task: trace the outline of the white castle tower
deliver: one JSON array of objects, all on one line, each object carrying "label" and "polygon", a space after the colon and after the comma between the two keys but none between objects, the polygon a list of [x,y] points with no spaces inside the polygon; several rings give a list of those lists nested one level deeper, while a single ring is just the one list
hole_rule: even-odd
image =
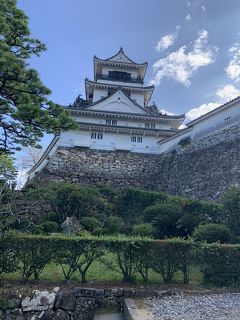
[{"label": "white castle tower", "polygon": [[85,147],[93,149],[106,150],[126,150],[131,152],[150,153],[159,153],[159,146],[157,142],[174,134],[184,119],[184,115],[167,115],[160,112],[155,104],[149,105],[148,104],[154,89],[154,86],[144,86],[144,78],[147,68],[147,63],[136,63],[127,57],[121,47],[117,54],[105,60],[94,57],[94,81],[85,78],[86,100],[79,97],[76,100],[69,108],[71,114],[79,124],[80,129],[61,133],[58,143],[59,146],[66,147]]}]

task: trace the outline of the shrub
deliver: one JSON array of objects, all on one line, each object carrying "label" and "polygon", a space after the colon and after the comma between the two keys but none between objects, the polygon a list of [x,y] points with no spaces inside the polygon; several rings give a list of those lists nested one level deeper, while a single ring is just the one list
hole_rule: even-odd
[{"label": "shrub", "polygon": [[18,262],[18,269],[21,273],[22,277],[22,280],[28,280],[32,275],[36,281],[37,280],[45,267],[51,261],[53,257],[54,249],[52,245],[52,240],[50,237],[47,242],[46,240],[40,236],[20,236],[8,238],[7,248],[13,250],[14,257]]},{"label": "shrub", "polygon": [[56,222],[52,221],[46,221],[44,222],[39,226],[42,227],[44,232],[47,233],[53,233],[58,231],[59,230],[59,226]]},{"label": "shrub", "polygon": [[114,234],[119,233],[123,230],[124,226],[124,222],[123,219],[117,216],[109,216],[106,222],[105,229],[106,233],[110,234]]},{"label": "shrub", "polygon": [[200,247],[197,254],[200,265],[200,269],[203,274],[205,282],[213,284],[219,286],[240,286],[240,245],[232,245],[210,244],[205,244]]},{"label": "shrub", "polygon": [[89,268],[94,261],[103,255],[102,245],[103,244],[99,241],[87,239],[82,239],[80,242],[78,238],[73,239],[59,239],[57,247],[55,254],[55,262],[61,265],[65,280],[70,280],[75,272],[79,272],[81,279],[81,283],[86,283],[86,275]]},{"label": "shrub", "polygon": [[92,233],[94,236],[99,236],[104,234],[105,230],[103,228],[99,227],[95,229],[94,229]]},{"label": "shrub", "polygon": [[10,244],[10,246],[7,245],[9,240],[8,239],[7,237],[2,237],[0,243],[0,275],[4,273],[9,273],[14,272],[17,270],[18,262],[15,255],[15,252]]},{"label": "shrub", "polygon": [[84,217],[80,219],[81,226],[82,225],[83,225],[85,229],[92,232],[94,229],[95,231],[95,229],[100,227],[100,223],[99,220],[98,220],[94,217]]},{"label": "shrub", "polygon": [[192,236],[192,237],[198,241],[205,241],[209,243],[219,242],[222,243],[226,243],[230,242],[231,238],[231,231],[225,226],[220,224],[216,224],[210,223],[212,224],[199,225],[195,230]]},{"label": "shrub", "polygon": [[192,247],[192,243],[189,241],[174,239],[170,240],[161,240],[155,241],[153,246],[151,246],[149,253],[149,260],[151,261],[150,266],[155,272],[160,273],[163,279],[164,283],[169,283],[173,282],[175,273],[178,271],[181,271],[183,275],[183,282],[188,284],[189,280],[189,268],[191,261],[192,257],[192,253],[191,251]]},{"label": "shrub", "polygon": [[181,208],[179,204],[173,203],[161,203],[149,207],[145,209],[144,214],[146,223],[147,222],[152,223],[155,228],[157,237],[161,238],[181,235],[181,230],[179,230],[178,225],[179,220],[182,214]]},{"label": "shrub", "polygon": [[154,235],[154,228],[152,224],[150,223],[143,223],[141,224],[137,224],[133,226],[133,235],[140,236],[150,236],[150,237]]},{"label": "shrub", "polygon": [[240,228],[240,188],[238,187],[232,187],[224,193],[222,197],[223,206],[225,210],[225,222],[230,228],[233,233],[239,242]]}]

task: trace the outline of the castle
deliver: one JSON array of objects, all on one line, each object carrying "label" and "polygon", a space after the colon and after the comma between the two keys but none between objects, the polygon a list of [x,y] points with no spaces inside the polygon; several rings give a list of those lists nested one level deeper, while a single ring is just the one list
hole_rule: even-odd
[{"label": "castle", "polygon": [[[227,142],[229,148],[229,141],[239,141],[240,101],[239,97],[192,121],[183,129],[178,129],[186,117],[182,115],[171,115],[160,112],[158,106],[149,103],[154,87],[150,86],[144,86],[144,79],[147,68],[147,63],[137,63],[130,59],[121,48],[115,55],[107,59],[100,59],[94,56],[94,81],[85,78],[86,99],[78,97],[68,109],[79,125],[79,129],[63,132],[54,138],[39,161],[29,172],[29,180],[52,181],[66,180],[77,183],[88,184],[104,183],[119,187],[131,186],[182,194],[188,196],[206,198],[217,198],[218,194],[232,184],[238,184],[239,166],[228,161],[228,165],[234,167],[237,174],[232,180],[227,179],[221,188],[221,181],[215,183],[221,189],[210,192],[207,187],[204,193],[204,175],[207,179],[213,174],[209,171],[215,166],[219,159],[212,159],[213,162],[200,179],[193,176],[201,172],[208,158],[211,148]],[[238,142],[232,151],[228,150],[226,154],[234,159],[240,150]],[[195,160],[193,153],[188,160],[188,154],[202,150]],[[184,188],[184,182],[189,174],[193,180],[187,182]],[[186,164],[181,165],[183,157]],[[222,165],[228,167],[223,160]],[[234,168],[229,168],[232,174]],[[204,153],[205,157],[199,162]],[[203,191],[196,191],[202,187]],[[184,170],[186,174],[181,177]],[[224,157],[224,151],[220,157]]]}]

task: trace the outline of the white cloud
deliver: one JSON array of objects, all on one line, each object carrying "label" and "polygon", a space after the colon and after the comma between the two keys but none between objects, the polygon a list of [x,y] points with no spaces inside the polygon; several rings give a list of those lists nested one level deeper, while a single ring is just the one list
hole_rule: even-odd
[{"label": "white cloud", "polygon": [[217,49],[216,47],[208,45],[208,32],[205,30],[203,30],[198,33],[198,38],[194,42],[190,51],[186,46],[181,46],[178,50],[171,53],[165,58],[160,59],[155,62],[153,66],[154,74],[154,78],[151,83],[155,85],[159,85],[160,81],[165,77],[171,78],[187,86],[191,85],[190,79],[193,74],[201,67],[207,66],[215,61]]},{"label": "white cloud", "polygon": [[234,46],[229,49],[229,52],[231,56],[231,60],[230,60],[229,64],[226,69],[225,69],[229,77],[236,82],[239,82],[240,80],[240,43],[235,43]]},{"label": "white cloud", "polygon": [[186,21],[191,21],[192,19],[191,15],[188,13],[188,14],[185,18]]},{"label": "white cloud", "polygon": [[159,41],[157,44],[156,49],[157,51],[162,52],[174,44],[176,38],[175,34],[170,34],[163,36]]},{"label": "white cloud", "polygon": [[213,102],[209,103],[203,104],[198,107],[192,109],[186,113],[186,118],[184,122],[185,123],[187,123],[215,109],[219,106],[219,103],[216,103]]},{"label": "white cloud", "polygon": [[204,5],[201,7],[202,11],[206,11],[206,9]]},{"label": "white cloud", "polygon": [[237,89],[234,85],[230,84],[228,84],[223,87],[219,88],[217,92],[216,93],[217,97],[219,97],[220,98],[222,103],[229,101],[237,97],[238,96],[240,96],[240,90]]},{"label": "white cloud", "polygon": [[160,109],[159,112],[161,112],[163,114],[170,115],[174,115],[174,113],[172,113],[168,111],[167,111],[164,109]]},{"label": "white cloud", "polygon": [[181,28],[182,27],[178,26],[176,27],[176,31],[175,33],[171,33],[164,36],[160,39],[155,48],[156,48],[157,51],[162,52],[164,51],[174,44],[177,38],[178,34],[178,33]]},{"label": "white cloud", "polygon": [[221,105],[235,98],[240,95],[240,90],[239,90],[234,86],[230,84],[224,86],[219,88],[216,93],[216,101],[200,105],[199,107],[196,107],[187,112],[185,120],[183,124],[180,128],[184,128],[187,123],[194,120],[207,113],[215,109]]}]

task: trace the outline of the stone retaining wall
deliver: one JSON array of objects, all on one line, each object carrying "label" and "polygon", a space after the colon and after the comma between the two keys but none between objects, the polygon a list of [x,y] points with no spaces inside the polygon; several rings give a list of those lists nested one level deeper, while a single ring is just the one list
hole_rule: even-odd
[{"label": "stone retaining wall", "polygon": [[44,320],[93,320],[96,312],[99,308],[106,308],[113,307],[117,310],[122,311],[124,298],[135,297],[144,297],[154,294],[146,290],[126,289],[106,289],[76,288],[62,291],[58,288],[55,288],[51,291],[43,291],[35,290],[27,295],[16,290],[2,290],[0,293],[0,320],[35,320],[39,319]]},{"label": "stone retaining wall", "polygon": [[47,166],[39,175],[37,181],[45,182],[54,181],[67,181],[85,185],[108,184],[118,188],[134,187],[149,190],[163,191],[168,193],[203,199],[218,199],[223,192],[231,185],[238,185],[240,182],[240,123],[233,126],[208,135],[198,140],[192,141],[188,141],[178,146],[170,152],[158,155],[148,154],[133,153],[122,151],[104,151],[79,148],[58,148],[55,154]]}]

